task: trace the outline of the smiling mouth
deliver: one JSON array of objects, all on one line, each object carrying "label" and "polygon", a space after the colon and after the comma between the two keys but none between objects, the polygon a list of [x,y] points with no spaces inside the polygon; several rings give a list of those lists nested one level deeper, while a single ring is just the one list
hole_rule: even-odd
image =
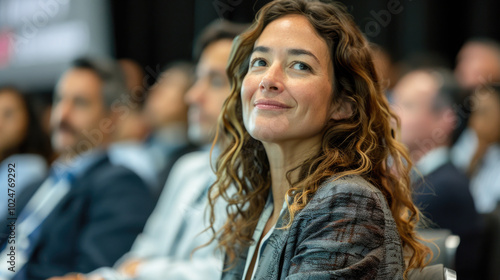
[{"label": "smiling mouth", "polygon": [[288,109],[292,107],[277,101],[269,100],[259,100],[254,103],[254,106],[259,109],[268,110],[279,110]]}]

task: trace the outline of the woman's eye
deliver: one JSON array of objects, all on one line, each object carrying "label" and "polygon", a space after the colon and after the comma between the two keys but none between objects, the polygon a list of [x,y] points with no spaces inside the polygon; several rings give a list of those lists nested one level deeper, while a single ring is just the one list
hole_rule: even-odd
[{"label": "woman's eye", "polygon": [[267,65],[266,61],[265,61],[261,59],[254,59],[252,62],[251,67],[263,67]]},{"label": "woman's eye", "polygon": [[306,64],[301,62],[298,62],[294,63],[292,67],[293,67],[293,69],[304,71],[309,71],[311,68]]}]

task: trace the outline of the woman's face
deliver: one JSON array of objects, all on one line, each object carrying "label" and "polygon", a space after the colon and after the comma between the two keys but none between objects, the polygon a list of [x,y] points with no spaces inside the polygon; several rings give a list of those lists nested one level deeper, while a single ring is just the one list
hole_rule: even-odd
[{"label": "woman's face", "polygon": [[13,148],[19,145],[25,136],[28,124],[28,120],[26,108],[24,106],[22,100],[14,93],[6,90],[1,92],[0,93],[0,136],[0,153]]},{"label": "woman's face", "polygon": [[263,142],[278,143],[289,141],[299,141],[316,137],[321,140],[320,134],[333,113],[332,99],[333,81],[333,68],[328,48],[326,42],[319,36],[306,18],[299,15],[288,15],[275,20],[268,25],[255,43],[247,74],[243,81],[241,91],[244,125],[252,137]]}]

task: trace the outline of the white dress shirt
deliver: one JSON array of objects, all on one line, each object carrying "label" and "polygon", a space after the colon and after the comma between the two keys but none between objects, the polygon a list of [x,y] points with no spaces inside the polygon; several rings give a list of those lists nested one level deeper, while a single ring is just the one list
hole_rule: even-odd
[{"label": "white dress shirt", "polygon": [[471,193],[474,199],[476,210],[480,213],[488,213],[494,210],[497,205],[500,201],[500,144],[490,146],[484,155],[477,169],[471,177]]}]

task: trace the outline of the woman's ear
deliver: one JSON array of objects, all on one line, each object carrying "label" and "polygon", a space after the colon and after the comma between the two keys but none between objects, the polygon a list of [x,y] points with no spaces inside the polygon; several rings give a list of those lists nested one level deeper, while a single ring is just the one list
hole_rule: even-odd
[{"label": "woman's ear", "polygon": [[353,112],[353,107],[352,103],[348,101],[342,100],[343,101],[337,103],[333,106],[330,118],[334,120],[339,120],[346,119],[352,116]]}]

